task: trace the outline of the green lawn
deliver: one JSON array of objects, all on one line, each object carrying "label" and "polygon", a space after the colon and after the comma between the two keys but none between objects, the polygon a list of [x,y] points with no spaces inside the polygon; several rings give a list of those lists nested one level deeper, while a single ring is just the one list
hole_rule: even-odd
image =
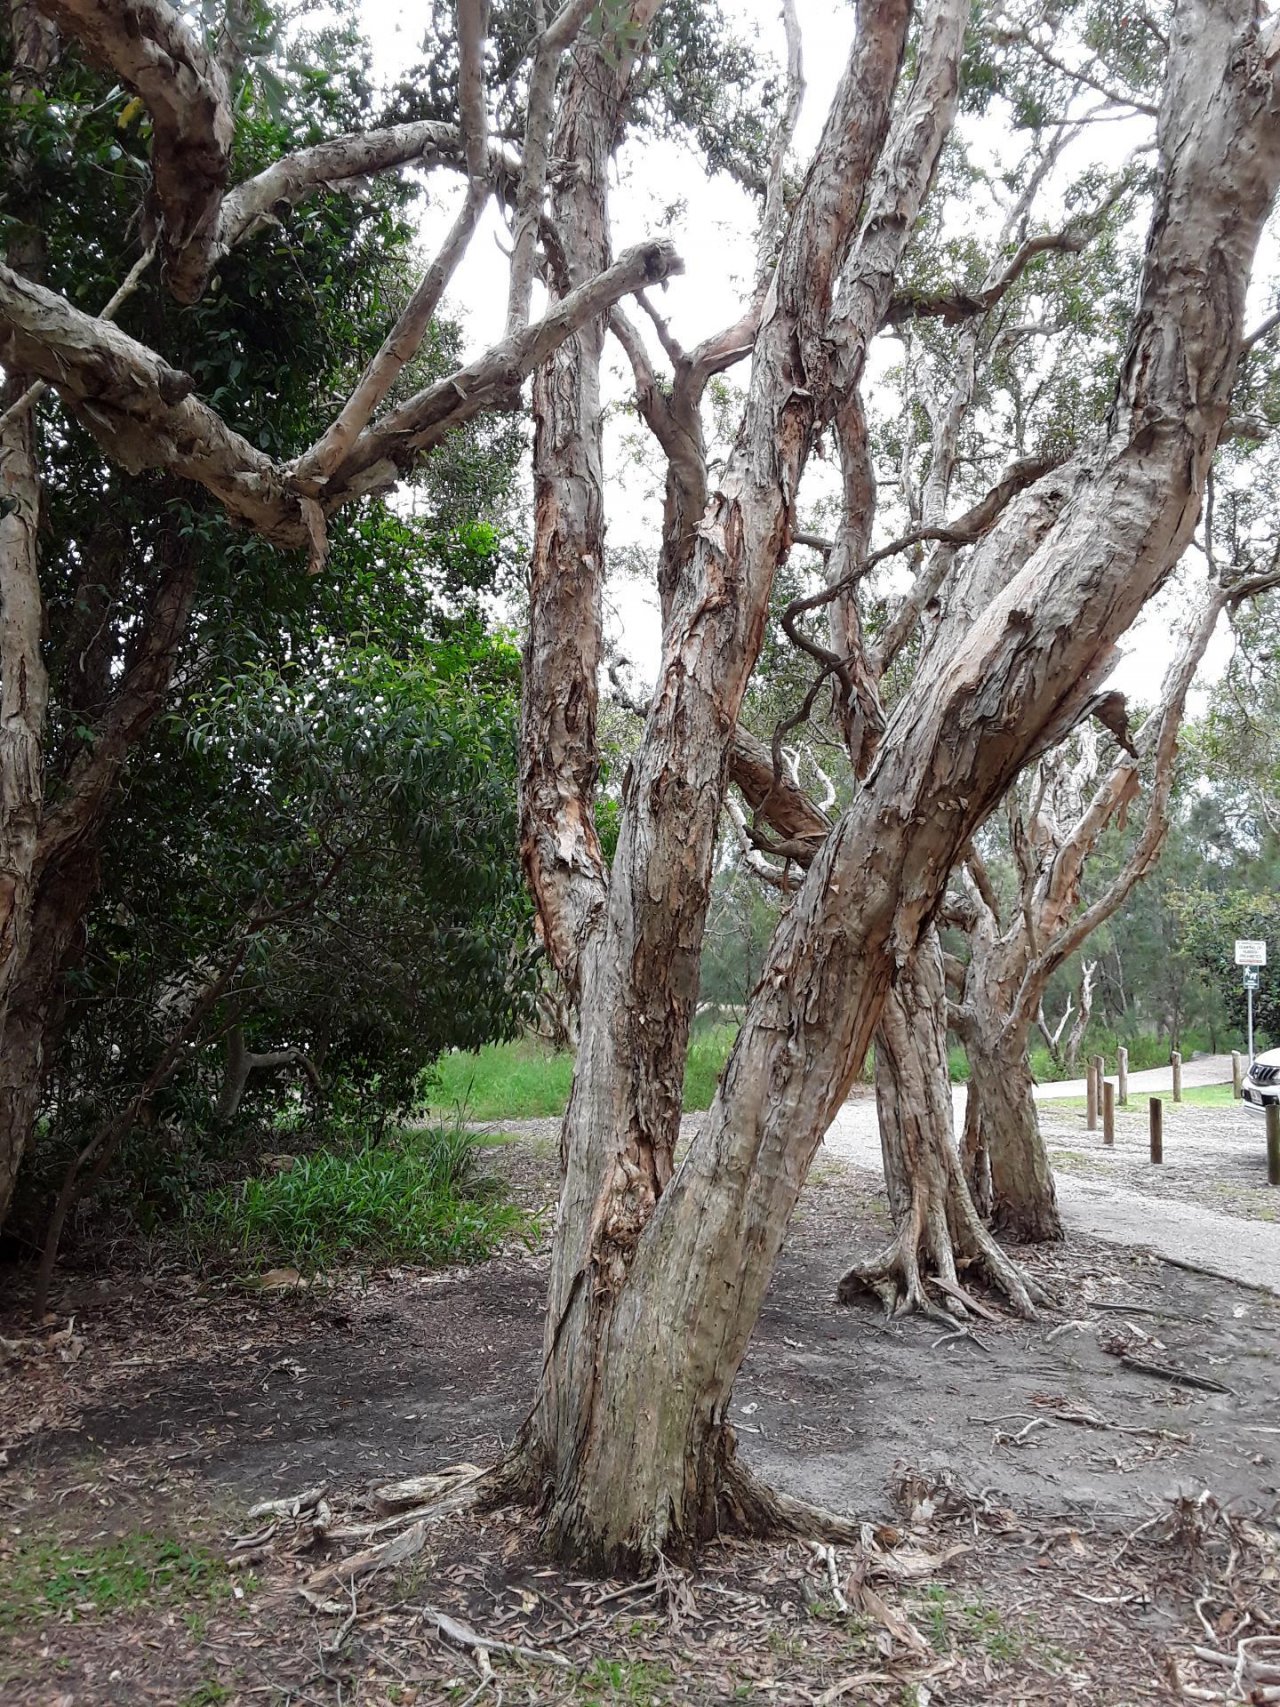
[{"label": "green lawn", "polygon": [[[1184,1105],[1216,1107],[1228,1106],[1237,1101],[1231,1083],[1223,1085],[1186,1087],[1182,1099]],[[1042,1108],[1061,1112],[1087,1112],[1087,1100],[1083,1096],[1074,1098],[1053,1099],[1038,1103]],[[1128,1113],[1145,1107],[1153,1092],[1131,1091],[1128,1106]],[[1172,1091],[1156,1092],[1166,1104],[1172,1105]]]},{"label": "green lawn", "polygon": [[[537,1039],[525,1038],[509,1044],[487,1046],[476,1052],[451,1054],[442,1058],[427,1092],[428,1109],[439,1114],[461,1112],[467,1120],[479,1122],[549,1117],[561,1114],[567,1102],[573,1071],[573,1056],[555,1052]],[[721,1025],[698,1032],[691,1041],[686,1062],[684,1106],[687,1111],[708,1108],[717,1081],[736,1034],[735,1026]]]}]

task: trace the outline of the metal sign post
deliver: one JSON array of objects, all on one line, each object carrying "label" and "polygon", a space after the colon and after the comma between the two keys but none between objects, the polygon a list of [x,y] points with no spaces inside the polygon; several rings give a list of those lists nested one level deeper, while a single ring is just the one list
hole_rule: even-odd
[{"label": "metal sign post", "polygon": [[1254,1058],[1254,993],[1259,987],[1259,969],[1267,964],[1266,942],[1249,939],[1236,939],[1234,945],[1235,964],[1243,968],[1243,983],[1247,998],[1248,1058],[1251,1066]]},{"label": "metal sign post", "polygon": [[1259,973],[1257,967],[1244,967],[1243,972],[1244,988],[1247,994],[1248,1057],[1251,1064],[1254,1057],[1254,992],[1259,988]]}]

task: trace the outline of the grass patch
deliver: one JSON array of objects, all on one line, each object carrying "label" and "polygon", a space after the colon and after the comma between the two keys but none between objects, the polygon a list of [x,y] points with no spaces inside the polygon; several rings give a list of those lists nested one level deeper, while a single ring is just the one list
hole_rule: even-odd
[{"label": "grass patch", "polygon": [[710,1106],[720,1075],[737,1036],[738,1026],[730,1024],[719,1024],[697,1033],[690,1040],[686,1063],[683,1104],[685,1111],[704,1110]]},{"label": "grass patch", "polygon": [[953,1645],[969,1646],[977,1643],[993,1662],[1009,1661],[1020,1657],[1024,1644],[1022,1636],[1008,1625],[999,1611],[982,1600],[962,1601],[944,1586],[934,1584],[927,1588],[917,1610],[924,1634],[937,1652],[947,1653]]},{"label": "grass patch", "polygon": [[232,1592],[225,1561],[203,1548],[145,1532],[104,1542],[73,1546],[42,1536],[20,1537],[3,1554],[5,1593],[0,1605],[0,1627],[39,1623],[52,1617],[76,1619],[88,1615],[121,1613],[160,1601],[167,1605],[223,1599]]},{"label": "grass patch", "polygon": [[[567,1103],[573,1072],[573,1056],[556,1052],[537,1039],[525,1038],[507,1044],[489,1045],[476,1052],[448,1054],[438,1062],[424,1093],[429,1112],[459,1115],[471,1122],[547,1118],[561,1115]],[[738,1032],[733,1024],[722,1024],[701,1029],[691,1038],[687,1055],[683,1106],[687,1112],[708,1108],[721,1072]]]},{"label": "grass patch", "polygon": [[446,1263],[482,1260],[513,1234],[531,1237],[535,1229],[527,1213],[502,1198],[497,1182],[479,1175],[478,1160],[484,1140],[455,1125],[406,1130],[387,1140],[346,1152],[322,1152],[295,1159],[290,1169],[207,1193],[195,1216],[192,1239],[202,1255],[264,1267],[289,1265],[305,1273],[352,1261]]},{"label": "grass patch", "polygon": [[[1196,1107],[1228,1107],[1238,1102],[1231,1084],[1186,1087],[1183,1092],[1182,1105]],[[1049,1110],[1065,1112],[1087,1112],[1087,1099],[1083,1097],[1038,1100],[1038,1106]],[[1122,1109],[1117,1101],[1117,1113],[1131,1114],[1146,1113],[1151,1092],[1131,1091],[1127,1107]],[[1171,1090],[1157,1093],[1171,1110],[1180,1106],[1173,1103]]]},{"label": "grass patch", "polygon": [[656,1662],[600,1659],[584,1672],[580,1681],[582,1707],[619,1707],[623,1704],[646,1707],[669,1698],[660,1693],[675,1683],[674,1675],[668,1667]]},{"label": "grass patch", "polygon": [[511,1043],[484,1046],[479,1051],[451,1053],[439,1059],[425,1093],[429,1108],[436,1111],[462,1111],[468,1120],[479,1122],[506,1119],[530,1119],[557,1116],[565,1109],[572,1080],[573,1056],[565,1052],[558,1053],[536,1038],[523,1038]]}]

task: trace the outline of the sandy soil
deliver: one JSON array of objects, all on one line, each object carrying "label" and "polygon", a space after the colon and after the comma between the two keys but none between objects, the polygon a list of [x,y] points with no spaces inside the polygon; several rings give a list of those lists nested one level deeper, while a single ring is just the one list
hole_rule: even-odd
[{"label": "sandy soil", "polygon": [[[463,1514],[431,1528],[415,1558],[346,1589],[322,1573],[362,1544],[333,1533],[370,1521],[370,1487],[460,1460],[490,1462],[519,1426],[537,1370],[545,1254],[519,1251],[471,1270],[342,1277],[329,1286],[269,1295],[172,1271],[69,1278],[52,1321],[34,1335],[15,1304],[0,1320],[6,1363],[0,1374],[0,1570],[11,1604],[0,1616],[0,1697],[15,1704],[467,1701],[491,1656],[505,1702],[619,1702],[1114,1703],[1172,1700],[1183,1683],[1224,1701],[1231,1674],[1194,1656],[1209,1641],[1231,1655],[1242,1632],[1263,1633],[1280,1622],[1275,1518],[1280,1492],[1280,1303],[1256,1293],[1087,1238],[1024,1258],[1061,1302],[1041,1323],[984,1323],[978,1341],[831,1303],[836,1275],[884,1231],[883,1190],[875,1177],[828,1157],[817,1166],[734,1393],[732,1416],[746,1461],[781,1489],[868,1522],[861,1543],[822,1559],[803,1543],[724,1541],[697,1566],[639,1590],[589,1582],[543,1559],[530,1513]],[[157,1574],[153,1593],[104,1605],[93,1562],[116,1540],[143,1553],[142,1536],[170,1538],[211,1561],[198,1589]],[[305,1519],[277,1521],[244,1573],[223,1570],[236,1536],[255,1536],[249,1505],[321,1485],[333,1513],[323,1536]],[[532,1203],[548,1199],[555,1150],[541,1131],[500,1152],[514,1189]],[[552,1646],[572,1667],[458,1648],[431,1621],[440,1608],[495,1641]],[[38,1587],[64,1558],[83,1598]]]}]

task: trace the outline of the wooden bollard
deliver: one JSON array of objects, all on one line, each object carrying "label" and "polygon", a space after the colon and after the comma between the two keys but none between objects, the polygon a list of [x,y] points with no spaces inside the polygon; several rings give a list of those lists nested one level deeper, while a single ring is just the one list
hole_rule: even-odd
[{"label": "wooden bollard", "polygon": [[1110,1079],[1104,1079],[1102,1104],[1103,1112],[1103,1142],[1105,1146],[1113,1146],[1115,1141],[1115,1098],[1116,1088]]},{"label": "wooden bollard", "polygon": [[1265,1111],[1268,1177],[1268,1181],[1271,1186],[1280,1186],[1280,1102],[1274,1100],[1267,1103]]},{"label": "wooden bollard", "polygon": [[1084,1122],[1088,1132],[1097,1132],[1097,1056],[1093,1054],[1089,1061],[1089,1072],[1085,1073],[1084,1090]]},{"label": "wooden bollard", "polygon": [[1117,1050],[1118,1103],[1122,1107],[1128,1107],[1128,1047],[1120,1046]]},{"label": "wooden bollard", "polygon": [[1232,1051],[1232,1075],[1233,1095],[1236,1100],[1241,1099],[1243,1087],[1243,1059],[1240,1051]]},{"label": "wooden bollard", "polygon": [[1162,1098],[1152,1097],[1149,1101],[1150,1145],[1150,1159],[1152,1163],[1163,1163],[1163,1145]]},{"label": "wooden bollard", "polygon": [[1172,1051],[1171,1056],[1173,1089],[1172,1096],[1174,1102],[1180,1104],[1182,1100],[1182,1057],[1180,1051]]}]

